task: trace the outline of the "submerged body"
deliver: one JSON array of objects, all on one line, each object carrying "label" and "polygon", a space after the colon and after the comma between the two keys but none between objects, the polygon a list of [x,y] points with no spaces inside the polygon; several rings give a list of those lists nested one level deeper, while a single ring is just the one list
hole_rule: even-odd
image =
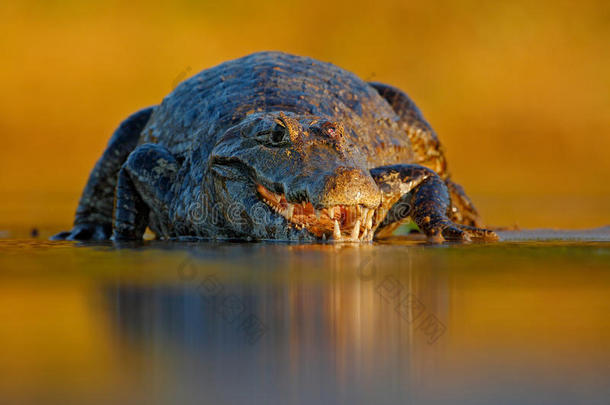
[{"label": "submerged body", "polygon": [[79,204],[73,230],[56,235],[61,239],[140,239],[148,226],[160,239],[187,236],[223,239],[324,240],[368,240],[391,231],[402,222],[411,218],[427,236],[434,240],[495,239],[494,232],[480,229],[478,214],[461,188],[450,180],[443,152],[434,132],[415,105],[401,90],[379,83],[367,83],[343,69],[308,58],[276,52],[265,52],[251,55],[205,70],[182,83],[159,105],[140,111],[129,118],[118,128],[92,173]]}]

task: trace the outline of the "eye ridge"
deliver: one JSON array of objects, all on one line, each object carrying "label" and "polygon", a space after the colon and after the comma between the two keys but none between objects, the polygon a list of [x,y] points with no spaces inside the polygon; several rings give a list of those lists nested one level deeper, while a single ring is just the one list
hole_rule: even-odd
[{"label": "eye ridge", "polygon": [[274,128],[261,131],[256,135],[260,140],[273,146],[280,146],[286,143],[286,129],[279,125]]}]

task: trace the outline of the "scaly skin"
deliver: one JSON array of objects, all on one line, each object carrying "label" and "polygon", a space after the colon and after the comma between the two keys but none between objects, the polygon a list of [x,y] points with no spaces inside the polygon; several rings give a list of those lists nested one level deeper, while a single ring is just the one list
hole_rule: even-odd
[{"label": "scaly skin", "polygon": [[[190,237],[313,241],[323,239],[362,241],[381,235],[411,217],[432,241],[481,239],[494,240],[495,233],[466,225],[480,225],[479,215],[462,189],[450,180],[440,142],[413,102],[400,90],[384,84],[364,82],[352,74],[335,66],[308,58],[273,52],[252,54],[203,71],[182,83],[157,106],[129,117],[118,131],[93,171],[78,208],[74,230],[56,235],[60,239],[105,239],[111,222],[115,239],[140,239],[147,225],[160,238]],[[114,221],[109,209],[113,199],[107,189],[115,189]]]}]

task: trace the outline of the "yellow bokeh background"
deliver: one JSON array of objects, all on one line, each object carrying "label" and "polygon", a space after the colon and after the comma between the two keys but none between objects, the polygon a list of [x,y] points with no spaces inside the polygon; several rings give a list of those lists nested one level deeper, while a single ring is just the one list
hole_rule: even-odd
[{"label": "yellow bokeh background", "polygon": [[586,227],[610,224],[610,29],[610,4],[606,1],[541,1],[485,2],[329,1],[205,2],[182,0],[169,2],[71,1],[22,0],[0,2],[2,29],[0,40],[0,195],[0,227],[69,225],[80,192],[91,169],[116,125],[134,110],[159,103],[177,82],[207,67],[260,50],[281,50],[332,62],[370,80],[387,82],[401,87],[414,98],[445,144],[451,172],[473,197],[488,222],[499,225]]}]

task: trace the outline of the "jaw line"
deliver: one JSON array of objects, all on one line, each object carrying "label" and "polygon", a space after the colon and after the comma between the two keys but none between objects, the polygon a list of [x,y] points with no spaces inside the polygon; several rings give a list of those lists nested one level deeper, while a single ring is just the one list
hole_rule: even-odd
[{"label": "jaw line", "polygon": [[254,186],[258,199],[262,201],[278,215],[283,218],[287,227],[297,232],[305,232],[320,241],[347,242],[359,242],[372,240],[376,229],[382,221],[382,205],[375,208],[368,208],[361,205],[338,205],[316,209],[311,202],[307,201],[292,203],[286,200],[284,191],[282,186],[278,186],[283,192],[279,194],[272,191],[268,188],[278,188],[277,184],[271,184],[263,178],[259,178],[254,170],[238,159],[216,159],[210,167],[214,177],[237,179]]},{"label": "jaw line", "polygon": [[338,205],[317,209],[308,201],[304,201],[292,203],[286,200],[285,193],[279,194],[273,192],[258,182],[254,184],[259,198],[277,214],[283,217],[288,227],[293,227],[297,230],[305,230],[318,239],[323,240],[350,242],[371,241],[377,225],[376,220],[376,209],[365,207],[361,205]]}]

